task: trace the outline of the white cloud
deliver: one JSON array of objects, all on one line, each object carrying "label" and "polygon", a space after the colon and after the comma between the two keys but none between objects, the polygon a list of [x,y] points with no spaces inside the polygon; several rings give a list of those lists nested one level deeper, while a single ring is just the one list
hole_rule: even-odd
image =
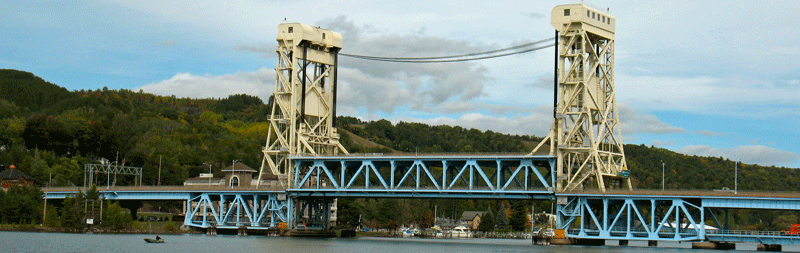
[{"label": "white cloud", "polygon": [[772,81],[736,74],[719,77],[705,76],[681,77],[674,76],[636,75],[619,74],[617,85],[618,101],[624,101],[632,106],[647,110],[672,111],[679,111],[702,114],[728,115],[754,117],[777,117],[785,115],[796,115],[800,114],[795,108],[800,107],[800,100],[796,99],[800,91],[800,86],[792,85],[777,85]]},{"label": "white cloud", "polygon": [[402,117],[399,120],[411,122],[419,122],[431,125],[443,125],[460,126],[466,128],[475,128],[484,131],[489,130],[502,133],[524,135],[530,135],[543,137],[547,135],[552,124],[552,116],[546,108],[539,108],[544,110],[538,110],[530,115],[506,117],[495,116],[478,113],[467,113],[457,118],[441,117],[425,119],[424,118]]},{"label": "white cloud", "polygon": [[622,131],[624,134],[647,133],[658,134],[681,133],[685,132],[684,128],[673,126],[661,121],[659,118],[651,114],[643,114],[637,109],[627,105],[627,104],[622,103],[618,104],[618,108]]},{"label": "white cloud", "polygon": [[651,145],[654,146],[659,147],[663,147],[671,145],[676,141],[674,139],[670,139],[666,141],[657,140],[653,140]]},{"label": "white cloud", "polygon": [[696,130],[691,133],[702,135],[709,137],[722,136],[726,134],[707,130]]},{"label": "white cloud", "polygon": [[678,152],[690,155],[706,156],[719,157],[723,157],[734,160],[740,160],[745,163],[757,164],[766,166],[777,165],[779,166],[792,164],[797,161],[800,156],[796,153],[786,151],[760,145],[742,146],[737,146],[734,148],[716,148],[704,145],[690,145],[680,149]]},{"label": "white cloud", "polygon": [[141,89],[145,92],[167,96],[174,95],[178,97],[203,98],[220,98],[235,94],[246,94],[260,97],[265,103],[273,91],[275,76],[274,70],[265,68],[252,72],[238,72],[234,74],[223,75],[219,76],[206,74],[201,76],[188,73],[179,73],[168,79],[153,83],[134,89],[135,90]]}]

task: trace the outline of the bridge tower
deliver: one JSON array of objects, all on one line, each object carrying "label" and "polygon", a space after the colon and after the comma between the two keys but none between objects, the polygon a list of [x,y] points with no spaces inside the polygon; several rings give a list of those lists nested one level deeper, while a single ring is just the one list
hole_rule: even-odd
[{"label": "bridge tower", "polygon": [[[294,176],[294,166],[288,157],[292,156],[349,154],[339,142],[339,136],[336,129],[336,105],[338,54],[342,47],[342,37],[339,33],[298,23],[283,23],[278,26],[277,45],[278,62],[275,68],[276,77],[267,141],[263,151],[263,158],[256,187],[260,186],[261,181],[268,172],[277,176],[282,185],[287,189],[296,188]],[[286,200],[288,227],[293,228],[301,221],[309,228],[330,229],[331,206],[336,201],[330,198],[307,198],[301,199],[289,196]]]},{"label": "bridge tower", "polygon": [[551,23],[556,30],[554,90],[554,119],[550,134],[534,149],[533,154],[546,143],[550,143],[550,154],[557,157],[557,191],[567,191],[587,187],[589,182],[594,181],[601,192],[614,186],[632,188],[626,163],[620,131],[620,124],[615,95],[614,74],[614,46],[615,18],[607,14],[582,4],[558,5],[551,12]]},{"label": "bridge tower", "polygon": [[279,25],[277,54],[276,79],[271,115],[269,119],[269,131],[266,144],[263,150],[264,155],[259,175],[258,186],[266,173],[277,175],[283,186],[291,188],[293,170],[288,157],[294,155],[349,154],[339,142],[339,136],[336,129],[336,104],[338,53],[342,47],[342,37],[339,33],[298,23],[284,23]]}]

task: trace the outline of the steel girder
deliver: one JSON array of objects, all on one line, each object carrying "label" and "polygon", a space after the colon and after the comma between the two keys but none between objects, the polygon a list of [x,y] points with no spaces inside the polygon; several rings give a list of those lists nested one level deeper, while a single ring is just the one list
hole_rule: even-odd
[{"label": "steel girder", "polygon": [[273,192],[269,193],[259,192],[234,192],[228,193],[219,192],[215,193],[199,193],[186,201],[186,216],[184,222],[186,226],[205,228],[213,227],[234,229],[243,226],[249,229],[259,229],[276,228],[280,222],[288,223],[290,206],[284,193]]},{"label": "steel girder", "polygon": [[679,241],[704,240],[706,235],[705,219],[706,211],[703,207],[700,199],[689,199],[677,197],[659,196],[573,196],[557,195],[557,227],[564,230],[568,237],[575,238],[598,239]]},{"label": "steel girder", "polygon": [[556,158],[547,156],[473,156],[469,157],[451,156],[417,156],[335,157],[290,157],[295,166],[293,188],[286,190],[293,196],[361,197],[426,197],[437,198],[441,197],[460,198],[536,198],[551,199],[555,175],[552,170]]}]

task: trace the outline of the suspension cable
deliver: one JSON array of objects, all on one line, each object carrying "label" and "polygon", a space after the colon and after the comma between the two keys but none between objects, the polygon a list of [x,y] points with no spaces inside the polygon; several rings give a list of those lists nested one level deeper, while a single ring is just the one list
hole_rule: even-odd
[{"label": "suspension cable", "polygon": [[[437,63],[458,62],[480,60],[501,57],[530,52],[554,46],[554,43],[536,47],[528,48],[548,41],[552,41],[553,38],[545,39],[511,47],[475,53],[448,56],[426,57],[416,57],[412,58],[396,57],[387,57],[371,56],[339,53],[339,55],[360,59],[377,61],[390,62],[413,63]],[[500,54],[495,53],[516,50],[516,51]]]}]

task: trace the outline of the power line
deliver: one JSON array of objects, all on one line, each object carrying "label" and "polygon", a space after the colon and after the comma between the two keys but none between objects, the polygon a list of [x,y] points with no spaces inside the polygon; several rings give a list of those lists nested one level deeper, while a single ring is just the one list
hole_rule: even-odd
[{"label": "power line", "polygon": [[[530,52],[554,46],[554,43],[536,47],[528,48],[548,41],[552,41],[553,38],[549,38],[541,40],[511,47],[475,53],[456,55],[448,56],[426,57],[416,57],[412,58],[396,57],[387,57],[371,56],[350,54],[340,53],[339,55],[360,59],[377,61],[390,62],[413,63],[437,63],[458,62],[478,60],[494,58]],[[500,54],[495,53],[516,50],[516,51]]]}]

